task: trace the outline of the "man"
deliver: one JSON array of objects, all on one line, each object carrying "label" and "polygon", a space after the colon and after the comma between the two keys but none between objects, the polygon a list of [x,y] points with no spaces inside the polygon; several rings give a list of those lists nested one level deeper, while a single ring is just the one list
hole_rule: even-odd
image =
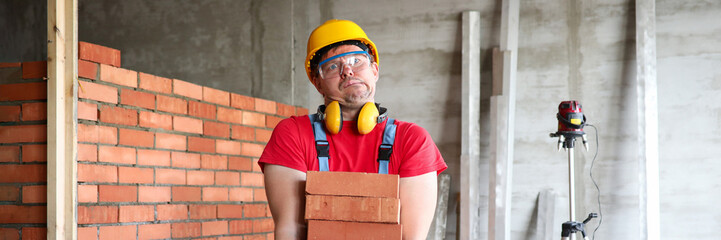
[{"label": "man", "polygon": [[[366,106],[377,107],[374,103],[375,87],[379,77],[378,51],[359,26],[348,20],[330,20],[315,29],[309,38],[306,71],[311,82],[324,99],[325,105],[318,109],[324,114],[324,120],[314,114],[309,116],[295,116],[281,121],[276,127],[259,161],[265,176],[266,193],[275,224],[275,239],[306,239],[304,215],[304,184],[307,171],[329,170],[334,171],[380,173],[399,174],[400,180],[401,220],[404,239],[425,239],[434,214],[437,190],[437,174],[448,168],[431,138],[423,128],[411,123],[390,120],[383,117],[385,108],[380,110],[379,123],[372,122],[367,134],[362,134],[361,127],[356,127],[357,122],[365,122],[357,117],[366,113]],[[384,137],[388,135],[386,128],[395,126],[395,133],[389,160],[382,160],[379,153],[384,151],[380,147]],[[330,126],[332,106],[338,106],[340,126]],[[321,153],[317,145],[318,135],[326,140],[327,152]],[[320,124],[313,126],[312,122],[325,122],[326,127],[321,129]]]}]

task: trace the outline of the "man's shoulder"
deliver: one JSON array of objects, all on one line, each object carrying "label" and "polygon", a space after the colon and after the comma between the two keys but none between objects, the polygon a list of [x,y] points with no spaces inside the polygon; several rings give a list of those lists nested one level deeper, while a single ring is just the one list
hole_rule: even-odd
[{"label": "man's shoulder", "polygon": [[412,122],[408,122],[396,119],[394,123],[397,125],[397,132],[404,135],[413,135],[415,136],[419,134],[424,135],[422,134],[427,134],[427,131],[422,127],[417,124]]}]

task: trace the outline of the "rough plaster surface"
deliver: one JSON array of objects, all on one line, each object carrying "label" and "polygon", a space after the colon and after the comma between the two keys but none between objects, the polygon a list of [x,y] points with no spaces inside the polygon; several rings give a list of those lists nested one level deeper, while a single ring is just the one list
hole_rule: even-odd
[{"label": "rough plaster surface", "polygon": [[40,61],[47,60],[47,46],[45,42],[47,38],[47,1],[43,0],[2,0],[0,4],[0,62]]}]

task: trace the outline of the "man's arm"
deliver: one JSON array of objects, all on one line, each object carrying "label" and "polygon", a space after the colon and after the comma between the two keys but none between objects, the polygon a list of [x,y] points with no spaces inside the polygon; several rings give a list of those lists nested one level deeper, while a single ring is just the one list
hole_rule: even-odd
[{"label": "man's arm", "polygon": [[434,171],[421,175],[412,177],[400,178],[401,221],[404,240],[408,240],[425,239],[433,219],[435,211],[437,194],[437,173]]},{"label": "man's arm", "polygon": [[307,234],[304,218],[305,199],[304,195],[305,189],[306,173],[290,168],[278,165],[266,164],[264,167],[264,174],[266,193],[269,205],[275,225],[275,240],[288,240],[305,239]]}]

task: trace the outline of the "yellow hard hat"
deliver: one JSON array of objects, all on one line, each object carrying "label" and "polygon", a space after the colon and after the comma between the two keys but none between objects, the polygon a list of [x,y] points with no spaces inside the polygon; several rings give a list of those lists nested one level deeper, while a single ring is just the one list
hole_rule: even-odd
[{"label": "yellow hard hat", "polygon": [[369,47],[370,54],[374,57],[376,63],[379,63],[379,58],[375,44],[370,40],[362,29],[354,22],[347,20],[332,19],[327,21],[315,29],[311,34],[308,40],[307,47],[307,56],[305,62],[305,68],[309,79],[312,83],[311,70],[311,61],[316,53],[318,51],[324,47],[335,43],[350,40],[357,40],[363,43]]}]

